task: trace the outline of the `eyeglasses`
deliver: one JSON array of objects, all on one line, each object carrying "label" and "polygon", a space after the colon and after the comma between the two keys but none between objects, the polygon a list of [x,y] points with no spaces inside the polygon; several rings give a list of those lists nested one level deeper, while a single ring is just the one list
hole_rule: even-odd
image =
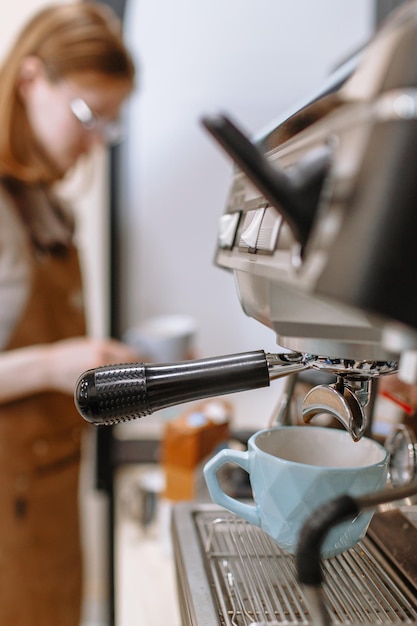
[{"label": "eyeglasses", "polygon": [[86,131],[98,133],[105,142],[110,145],[116,145],[123,139],[123,128],[120,120],[108,121],[95,114],[85,101],[81,98],[73,98],[70,103],[70,107],[71,111],[75,117],[81,124]]}]

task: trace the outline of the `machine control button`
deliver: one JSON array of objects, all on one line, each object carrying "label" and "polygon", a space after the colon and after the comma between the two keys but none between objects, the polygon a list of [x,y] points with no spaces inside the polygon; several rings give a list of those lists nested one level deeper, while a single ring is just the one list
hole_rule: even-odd
[{"label": "machine control button", "polygon": [[258,234],[257,245],[257,250],[272,254],[276,248],[279,233],[283,222],[283,217],[272,207],[267,207],[264,214]]},{"label": "machine control button", "polygon": [[233,246],[240,217],[240,212],[235,212],[222,215],[219,221],[218,230],[218,246],[221,248],[231,249]]},{"label": "machine control button", "polygon": [[265,207],[261,207],[247,212],[246,214],[242,232],[240,237],[239,248],[253,252],[256,251],[257,247],[258,237],[265,211]]}]

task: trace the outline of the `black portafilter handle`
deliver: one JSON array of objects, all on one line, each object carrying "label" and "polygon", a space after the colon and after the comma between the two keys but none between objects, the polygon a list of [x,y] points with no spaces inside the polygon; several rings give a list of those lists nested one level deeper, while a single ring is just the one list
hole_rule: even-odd
[{"label": "black portafilter handle", "polygon": [[96,425],[110,425],[149,415],[158,410],[191,401],[241,391],[269,386],[270,382],[268,361],[264,350],[176,363],[158,364],[132,363],[101,367],[87,371],[78,379],[75,389],[75,404],[82,417],[89,422]]}]

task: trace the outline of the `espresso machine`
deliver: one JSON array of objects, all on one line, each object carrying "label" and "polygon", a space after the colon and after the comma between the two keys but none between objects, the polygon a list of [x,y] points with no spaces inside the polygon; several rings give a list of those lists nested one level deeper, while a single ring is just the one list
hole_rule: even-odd
[{"label": "espresso machine", "polygon": [[[258,351],[176,363],[154,364],[123,364],[91,370],[81,376],[74,391],[77,408],[87,421],[101,426],[146,416],[162,408],[194,400],[270,385],[275,379],[285,378],[284,394],[275,420],[284,424],[295,377],[305,372],[318,372],[330,380],[310,387],[302,402],[302,421],[314,423],[317,415],[328,414],[356,440],[371,432],[372,406],[379,378],[396,374],[406,383],[417,384],[417,47],[417,2],[409,2],[392,14],[370,42],[358,55],[340,68],[317,96],[259,137],[251,139],[229,115],[219,114],[202,119],[205,130],[236,164],[224,214],[220,217],[215,259],[217,266],[233,273],[241,306],[246,314],[275,332],[279,348],[275,354]],[[359,503],[343,502],[341,511],[323,514],[325,526],[346,515],[355,515],[355,507],[379,506],[382,514],[374,516],[367,540],[349,555],[335,558],[338,566],[328,565],[322,582],[318,546],[322,531],[315,526],[313,546],[307,545],[308,563],[318,564],[313,582],[301,572],[301,582],[317,591],[306,605],[298,585],[290,592],[291,601],[283,601],[283,588],[298,574],[254,528],[246,543],[246,555],[232,553],[230,529],[238,527],[238,537],[249,531],[240,521],[203,507],[198,513],[210,515],[211,525],[198,521],[196,510],[186,520],[178,508],[176,537],[193,553],[203,544],[208,564],[195,554],[204,577],[209,569],[213,578],[205,586],[187,573],[188,554],[178,552],[178,569],[183,581],[184,623],[255,625],[293,623],[417,623],[417,561],[410,548],[417,539],[417,520],[408,519],[394,502],[414,508],[417,448],[409,433],[400,427],[391,438],[391,488]],[[287,572],[274,589],[259,599],[257,591],[271,585],[271,556]],[[343,572],[349,577],[342,585],[346,602],[343,608],[339,586],[332,591],[325,579],[340,580]],[[321,587],[323,583],[331,609],[323,609]],[[257,562],[262,563],[254,574],[247,569]],[[241,570],[238,575],[231,565],[239,560]],[[243,597],[258,599],[254,602],[248,608]],[[206,605],[215,588],[217,599]],[[352,593],[357,599],[349,609]],[[358,607],[364,598],[368,608]],[[371,587],[360,587],[371,580]]]}]

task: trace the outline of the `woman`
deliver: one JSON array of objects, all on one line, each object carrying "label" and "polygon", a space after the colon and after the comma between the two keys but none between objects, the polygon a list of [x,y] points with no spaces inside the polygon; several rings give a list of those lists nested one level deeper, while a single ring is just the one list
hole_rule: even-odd
[{"label": "woman", "polygon": [[0,489],[0,624],[18,626],[78,626],[80,621],[82,570],[77,500],[82,420],[74,409],[73,392],[76,379],[86,369],[106,364],[133,360],[135,356],[128,347],[114,340],[86,339],[77,254],[73,242],[73,223],[71,215],[54,194],[54,187],[95,144],[114,138],[121,105],[133,89],[134,69],[129,55],[123,44],[119,25],[113,13],[96,3],[74,2],[48,7],[36,15],[21,32],[0,70]]}]

